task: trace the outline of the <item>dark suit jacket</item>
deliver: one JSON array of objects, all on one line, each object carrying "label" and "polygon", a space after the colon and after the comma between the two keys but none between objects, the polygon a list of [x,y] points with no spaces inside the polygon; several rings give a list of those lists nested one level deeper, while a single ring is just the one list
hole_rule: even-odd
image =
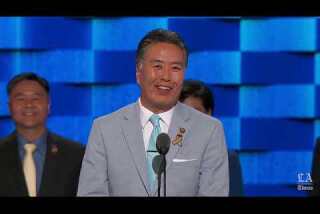
[{"label": "dark suit jacket", "polygon": [[315,148],[314,148],[312,166],[312,171],[311,175],[313,184],[313,191],[311,191],[311,196],[320,196],[320,138],[318,138],[317,141]]},{"label": "dark suit jacket", "polygon": [[[43,171],[42,179],[38,196],[76,196],[78,182],[84,150],[80,143],[76,143],[49,132],[47,140],[47,149]],[[0,196],[28,196],[28,194],[23,172],[22,162],[19,156],[16,131],[4,139],[0,140]]]},{"label": "dark suit jacket", "polygon": [[236,151],[232,150],[228,150],[229,170],[229,174],[230,178],[229,183],[229,196],[244,196],[243,183],[242,173],[241,166],[238,153]]}]

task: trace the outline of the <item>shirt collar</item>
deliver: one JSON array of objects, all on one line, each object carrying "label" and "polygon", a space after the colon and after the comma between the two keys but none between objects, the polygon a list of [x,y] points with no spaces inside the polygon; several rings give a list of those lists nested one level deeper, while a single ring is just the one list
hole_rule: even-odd
[{"label": "shirt collar", "polygon": [[[154,113],[142,105],[140,98],[139,97],[138,104],[139,102],[140,112],[140,119],[142,127],[146,127],[145,126],[148,122],[150,118]],[[169,127],[169,126],[171,122],[172,116],[176,105],[172,107],[172,108],[165,112],[158,114],[162,121]]]},{"label": "shirt collar", "polygon": [[[48,134],[48,132],[46,129],[43,134],[37,139],[33,142],[37,146],[37,150],[42,151],[43,151],[46,145],[47,138]],[[17,139],[19,147],[19,148],[24,149],[24,145],[28,143],[29,143],[23,136],[18,133],[17,134]]]}]

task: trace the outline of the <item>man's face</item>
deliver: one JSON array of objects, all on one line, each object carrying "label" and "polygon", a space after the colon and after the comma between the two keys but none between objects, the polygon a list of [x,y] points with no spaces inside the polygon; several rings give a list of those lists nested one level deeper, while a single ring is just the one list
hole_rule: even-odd
[{"label": "man's face", "polygon": [[184,51],[175,45],[161,42],[160,43],[156,43],[149,46],[146,51],[144,57],[137,66],[136,77],[137,81],[141,88],[141,103],[147,108],[155,113],[160,113],[168,110],[174,106],[177,102],[181,91],[184,77],[185,65],[185,56]]},{"label": "man's face", "polygon": [[9,96],[9,107],[11,114],[13,120],[15,121],[17,128],[26,129],[35,129],[46,126],[46,121],[49,111],[49,98],[44,88],[40,84],[35,81],[29,80],[23,80],[16,85],[12,90]]}]

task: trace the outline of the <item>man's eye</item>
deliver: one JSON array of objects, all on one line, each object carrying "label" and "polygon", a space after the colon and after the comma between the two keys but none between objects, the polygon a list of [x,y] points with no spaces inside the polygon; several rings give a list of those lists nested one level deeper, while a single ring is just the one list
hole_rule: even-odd
[{"label": "man's eye", "polygon": [[16,97],[15,99],[18,101],[23,101],[24,99],[24,97]]},{"label": "man's eye", "polygon": [[174,66],[173,69],[173,70],[178,71],[182,70],[182,68],[178,66]]},{"label": "man's eye", "polygon": [[157,69],[161,69],[163,67],[160,65],[153,65],[153,68]]}]

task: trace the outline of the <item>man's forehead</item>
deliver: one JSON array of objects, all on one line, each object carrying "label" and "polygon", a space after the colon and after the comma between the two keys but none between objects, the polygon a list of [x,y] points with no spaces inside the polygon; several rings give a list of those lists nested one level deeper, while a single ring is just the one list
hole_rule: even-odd
[{"label": "man's forehead", "polygon": [[48,97],[49,99],[49,96],[45,94],[47,93],[42,92],[28,91],[17,91],[19,92],[11,93],[12,94],[8,97],[11,98],[17,98],[22,97],[26,98],[43,97],[43,98]]},{"label": "man's forehead", "polygon": [[45,89],[40,85],[41,84],[37,82],[32,80],[22,80],[22,81],[17,83],[12,89],[13,91],[16,90],[36,90],[45,91]]},{"label": "man's forehead", "polygon": [[41,85],[36,82],[35,83],[25,84],[26,83],[19,84],[19,83],[14,87],[13,88],[10,94],[10,96],[14,96],[25,95],[25,96],[30,95],[40,95],[42,96],[47,94],[45,90]]},{"label": "man's forehead", "polygon": [[[174,64],[182,64],[182,65],[186,64],[186,57],[184,51],[179,47],[173,44],[167,43],[158,43],[150,45],[150,46],[146,51],[143,57],[145,61],[152,62],[158,62]],[[168,50],[168,44],[170,48]]]},{"label": "man's forehead", "polygon": [[44,92],[40,91],[29,90],[25,90],[23,91],[18,91],[11,93],[14,95],[41,95],[45,94]]}]

